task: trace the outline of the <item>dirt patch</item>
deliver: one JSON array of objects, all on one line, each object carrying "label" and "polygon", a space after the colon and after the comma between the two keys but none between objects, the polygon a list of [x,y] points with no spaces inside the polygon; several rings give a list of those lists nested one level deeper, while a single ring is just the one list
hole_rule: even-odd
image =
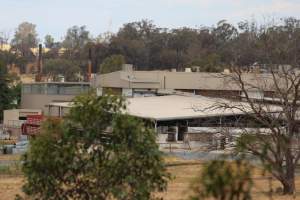
[{"label": "dirt patch", "polygon": [[22,193],[21,188],[22,187],[24,178],[21,176],[0,176],[0,200],[11,200],[15,199],[15,196]]}]

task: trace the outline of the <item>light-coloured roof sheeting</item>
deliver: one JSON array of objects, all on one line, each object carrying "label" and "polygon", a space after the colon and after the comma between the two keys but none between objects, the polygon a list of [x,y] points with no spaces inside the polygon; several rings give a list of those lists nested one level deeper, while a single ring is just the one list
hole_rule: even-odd
[{"label": "light-coloured roof sheeting", "polygon": [[74,104],[73,102],[52,102],[47,105],[45,106],[49,107],[47,106],[57,107],[68,108],[72,108]]},{"label": "light-coloured roof sheeting", "polygon": [[[199,118],[219,116],[223,116],[245,114],[244,112],[251,112],[252,111],[249,105],[245,102],[235,102],[219,98],[213,98],[196,95],[191,96],[173,95],[168,95],[166,96],[143,97],[127,98],[127,104],[126,109],[124,112],[130,115],[142,118],[155,120],[158,121],[177,120],[186,119]],[[74,104],[71,102],[55,102],[47,104],[48,106],[61,107],[71,108]],[[235,106],[243,110],[232,108],[225,109],[220,106],[225,104],[231,106]],[[274,112],[280,108],[276,106],[267,107],[270,111]]]},{"label": "light-coloured roof sheeting", "polygon": [[233,102],[228,100],[216,98],[212,98],[201,96],[188,96],[171,95],[167,96],[141,97],[132,98],[128,99],[127,112],[129,115],[161,121],[167,120],[186,119],[206,117],[219,116],[233,115],[244,114],[244,112],[238,109],[225,109],[220,106],[227,104],[233,106],[238,106],[245,111],[251,112],[250,106],[245,102]]}]

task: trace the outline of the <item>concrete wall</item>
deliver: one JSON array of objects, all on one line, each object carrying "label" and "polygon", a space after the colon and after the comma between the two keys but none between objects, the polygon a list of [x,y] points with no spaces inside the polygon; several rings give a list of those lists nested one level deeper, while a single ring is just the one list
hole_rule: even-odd
[{"label": "concrete wall", "polygon": [[[227,91],[234,90],[240,90],[240,88],[233,82],[229,76],[233,76],[232,74],[227,76],[223,74],[217,73],[186,72],[179,72],[157,71],[117,71],[119,72],[108,73],[110,74],[97,75],[93,85],[94,87],[113,88],[111,87],[120,88],[136,88],[145,89],[149,88],[154,89],[176,89],[209,90],[223,90]],[[242,79],[246,82],[257,86],[262,88],[266,91],[272,90],[273,84],[272,77],[268,74],[264,74],[246,73],[242,75]]]},{"label": "concrete wall", "polygon": [[110,87],[115,87],[117,88],[121,86],[122,85],[124,87],[128,87],[129,85],[130,84],[126,81],[123,81],[121,78],[120,71],[116,71],[118,72],[114,72],[106,74],[96,75],[96,77],[95,79],[91,81],[92,85],[92,87],[97,87],[101,85],[106,85]]},{"label": "concrete wall", "polygon": [[3,123],[4,125],[8,125],[10,120],[19,120],[19,114],[17,110],[15,109],[11,110],[4,110],[3,113]]},{"label": "concrete wall", "polygon": [[22,93],[21,100],[21,108],[32,109],[42,109],[43,113],[43,114],[47,115],[48,113],[48,108],[44,106],[52,102],[61,102],[72,101],[72,99],[76,96],[74,95],[54,95],[36,94],[26,94]]}]

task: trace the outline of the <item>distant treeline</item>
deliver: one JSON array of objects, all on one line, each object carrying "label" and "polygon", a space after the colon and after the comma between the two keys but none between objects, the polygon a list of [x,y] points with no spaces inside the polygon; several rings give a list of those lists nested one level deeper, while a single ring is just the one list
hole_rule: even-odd
[{"label": "distant treeline", "polygon": [[[85,26],[74,26],[68,29],[63,41],[55,41],[51,35],[47,35],[44,40],[44,45],[48,51],[43,55],[44,63],[51,59],[50,63],[71,62],[75,65],[76,69],[70,71],[85,73],[90,48],[93,68],[93,72],[99,72],[100,66],[106,58],[117,55],[122,55],[126,63],[133,64],[136,69],[141,70],[152,70],[176,68],[178,70],[182,70],[186,67],[195,66],[200,66],[200,71],[217,72],[233,65],[242,66],[250,66],[255,63],[268,64],[283,64],[298,65],[300,45],[300,20],[293,18],[285,18],[277,20],[270,20],[268,23],[260,24],[255,21],[242,21],[234,25],[224,20],[219,21],[215,26],[208,27],[190,28],[186,27],[173,29],[162,28],[155,25],[152,21],[146,20],[124,24],[117,33],[108,33],[102,34],[93,38]],[[14,37],[10,39],[6,38],[4,33],[0,39],[0,43],[10,42],[12,49],[8,52],[0,51],[0,57],[6,64],[15,63],[24,68],[26,63],[34,61],[36,57],[30,49],[36,47],[39,41],[34,24],[23,22],[16,30]],[[67,73],[65,68],[61,73]],[[67,63],[68,69],[71,64]],[[59,59],[59,61],[53,61]]]}]

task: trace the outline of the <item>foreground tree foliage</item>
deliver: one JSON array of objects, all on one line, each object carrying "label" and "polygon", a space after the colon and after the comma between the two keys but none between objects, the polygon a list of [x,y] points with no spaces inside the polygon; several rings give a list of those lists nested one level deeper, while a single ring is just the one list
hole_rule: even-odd
[{"label": "foreground tree foliage", "polygon": [[24,192],[32,197],[36,199],[109,199],[135,200],[151,199],[151,193],[156,190],[165,190],[169,176],[164,166],[161,155],[155,142],[155,136],[153,130],[145,127],[143,122],[139,120],[129,116],[121,114],[120,111],[124,106],[124,102],[119,97],[111,96],[97,97],[93,95],[78,97],[75,102],[75,107],[71,109],[69,116],[63,121],[56,119],[49,119],[44,124],[42,133],[31,141],[31,146],[29,151],[25,155],[23,159],[24,162],[23,169],[26,179],[26,183],[24,186]]},{"label": "foreground tree foliage", "polygon": [[252,174],[251,165],[244,161],[240,160],[233,161],[217,160],[213,161],[209,162],[205,165],[200,177],[199,178],[196,183],[195,192],[197,195],[192,198],[194,200],[209,198],[210,200],[212,196],[216,200],[251,200],[251,189],[253,185],[252,178]]}]

